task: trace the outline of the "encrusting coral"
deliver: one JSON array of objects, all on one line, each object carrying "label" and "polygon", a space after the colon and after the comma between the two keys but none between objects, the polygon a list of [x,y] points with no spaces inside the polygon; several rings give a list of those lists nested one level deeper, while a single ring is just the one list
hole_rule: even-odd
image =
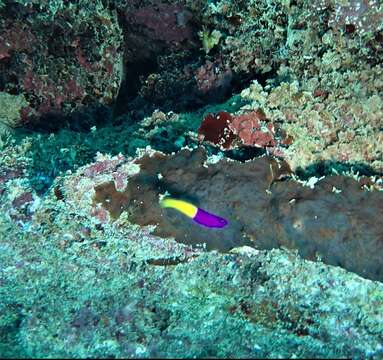
[{"label": "encrusting coral", "polygon": [[[103,166],[101,172],[90,177],[88,168],[83,169],[85,177],[68,179],[64,191],[71,200],[75,196],[80,205],[102,223],[106,223],[126,212],[130,221],[143,226],[155,226],[154,234],[164,237],[174,237],[177,241],[191,245],[203,244],[208,249],[226,252],[235,247],[247,245],[260,249],[284,247],[298,250],[303,257],[313,260],[320,258],[327,264],[337,265],[371,279],[383,280],[383,272],[381,252],[383,246],[380,219],[383,209],[383,192],[373,190],[373,182],[368,178],[355,179],[345,176],[329,176],[322,179],[310,179],[306,186],[294,179],[291,170],[286,162],[264,157],[242,163],[226,159],[212,163],[201,148],[195,151],[183,150],[173,156],[152,152],[138,159],[126,162],[121,157],[109,170]],[[172,209],[162,209],[159,204],[159,197],[162,193],[190,202],[228,220],[229,225],[222,229],[207,229],[193,223],[186,217]],[[117,186],[125,169],[131,169],[129,174],[125,173],[125,187]]]}]

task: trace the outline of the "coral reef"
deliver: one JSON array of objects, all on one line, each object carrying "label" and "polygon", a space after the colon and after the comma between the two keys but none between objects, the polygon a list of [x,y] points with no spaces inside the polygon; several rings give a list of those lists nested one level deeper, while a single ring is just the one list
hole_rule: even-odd
[{"label": "coral reef", "polygon": [[[355,358],[381,359],[383,355],[383,232],[383,100],[383,5],[377,0],[233,0],[74,0],[0,0],[0,357],[9,358]],[[205,228],[174,209],[160,207],[164,195],[185,201],[229,221],[224,228]]]},{"label": "coral reef", "polygon": [[228,113],[222,111],[215,114],[208,114],[203,120],[198,130],[198,134],[201,141],[206,141],[219,146],[223,148],[230,148],[235,137],[229,126],[232,120],[232,116]]},{"label": "coral reef", "polygon": [[[106,223],[126,212],[130,221],[143,226],[156,226],[154,234],[166,237],[173,237],[178,241],[191,245],[203,244],[208,250],[228,251],[232,248],[246,245],[261,249],[284,247],[298,250],[303,257],[313,260],[319,257],[326,263],[339,266],[371,279],[383,279],[380,251],[382,234],[379,220],[382,212],[382,192],[373,189],[373,181],[363,178],[359,180],[343,176],[331,176],[320,180],[312,189],[292,179],[285,179],[292,175],[287,163],[265,157],[244,163],[223,160],[210,165],[201,149],[194,151],[184,150],[175,155],[167,156],[154,152],[118,167],[121,158],[99,162],[84,168],[80,173],[66,180],[63,190],[69,200],[75,202],[102,223]],[[185,199],[228,220],[229,226],[216,231],[201,228],[176,211],[160,209],[158,196],[166,192],[173,196]],[[118,185],[116,178],[126,178],[123,186]],[[95,168],[102,169],[95,175]],[[134,172],[126,171],[133,166]],[[86,180],[91,174],[92,181]],[[373,191],[368,191],[368,184]],[[311,179],[308,184],[313,184]]]},{"label": "coral reef", "polygon": [[211,100],[224,98],[226,94],[231,88],[231,81],[233,76],[232,71],[229,67],[223,65],[221,60],[219,59],[214,62],[207,60],[203,66],[199,67],[195,75],[197,83],[197,87],[200,93],[206,96],[210,96]]},{"label": "coral reef", "polygon": [[14,128],[20,125],[21,112],[28,104],[24,96],[22,95],[12,95],[4,92],[0,92],[0,122],[4,124],[9,127]]},{"label": "coral reef", "polygon": [[179,44],[188,40],[191,41],[195,35],[190,21],[193,14],[180,4],[167,4],[158,1],[151,5],[139,7],[133,10],[128,9],[125,14],[127,23],[134,28],[143,27],[142,36],[145,37],[145,40],[149,39],[162,41],[176,46]]},{"label": "coral reef", "polygon": [[241,71],[261,74],[277,70],[282,66],[289,66],[296,77],[312,77],[325,70],[321,63],[322,56],[326,57],[331,54],[349,61],[342,63],[355,69],[359,66],[366,67],[366,59],[374,64],[381,62],[383,53],[378,45],[383,25],[382,5],[373,0],[360,0],[340,2],[333,0],[324,0],[313,2],[303,1],[298,4],[286,1],[262,1],[232,2],[228,1],[212,2],[186,0],[187,4],[206,27],[206,33],[210,29],[221,32],[221,40],[216,45],[217,53],[221,53],[224,59],[236,72]]},{"label": "coral reef", "polygon": [[218,146],[223,149],[234,149],[242,146],[262,148],[266,149],[268,153],[277,156],[283,156],[283,151],[282,146],[285,147],[291,143],[291,137],[289,137],[283,132],[278,124],[275,125],[268,121],[262,110],[258,108],[259,109],[234,116],[227,112],[221,111],[215,114],[209,113],[203,120],[198,130],[198,136],[200,141],[204,141]]},{"label": "coral reef", "polygon": [[[242,91],[242,97],[252,101],[251,105],[244,106],[244,110],[261,107],[270,121],[274,123],[279,123],[281,127],[292,140],[290,146],[283,151],[284,158],[288,160],[293,169],[304,168],[316,162],[328,160],[349,163],[364,163],[370,166],[378,173],[383,173],[383,135],[381,130],[383,111],[383,103],[379,95],[381,87],[365,86],[360,84],[378,80],[380,69],[376,68],[360,73],[353,72],[337,77],[337,81],[343,86],[331,88],[331,92],[325,92],[316,79],[302,84],[297,82],[289,83],[284,82],[273,88],[263,88],[258,82],[254,82],[250,87]],[[354,81],[353,89],[346,87],[346,83]]]},{"label": "coral reef", "polygon": [[[91,4],[81,2],[72,6],[58,9],[49,15],[44,5],[39,6],[29,3],[7,1],[6,6],[0,9],[1,18],[0,25],[1,38],[0,43],[0,88],[2,103],[8,99],[8,103],[3,108],[2,113],[9,109],[9,114],[0,114],[2,121],[13,127],[27,124],[34,125],[41,124],[41,128],[54,130],[62,124],[54,125],[52,116],[59,116],[59,121],[64,122],[64,116],[76,111],[85,111],[85,107],[102,104],[111,104],[119,88],[122,74],[121,61],[122,55],[119,49],[122,41],[121,30],[117,24],[116,15],[98,1]],[[12,96],[24,100],[15,117],[15,101]]]},{"label": "coral reef", "polygon": [[221,32],[220,42],[215,45],[213,56],[218,56],[225,65],[232,70],[234,78],[240,74],[251,74],[257,81],[242,93],[245,98],[254,103],[243,110],[249,111],[261,108],[272,123],[279,123],[294,140],[291,147],[282,153],[289,161],[293,169],[304,168],[316,162],[325,161],[343,161],[347,163],[365,163],[379,173],[383,172],[383,140],[381,135],[382,113],[382,99],[381,65],[383,58],[381,43],[383,24],[382,5],[375,1],[350,1],[342,3],[324,0],[317,2],[303,2],[296,4],[291,2],[269,1],[232,2],[228,1],[212,2],[187,2],[191,9],[200,15],[206,31],[214,29]]},{"label": "coral reef", "polygon": [[[129,223],[130,215],[125,211],[113,222],[102,222],[91,213],[95,184],[113,181],[121,197],[134,178],[163,165],[170,159],[173,175],[186,159],[193,160],[192,165],[203,160],[202,154],[185,152],[173,158],[145,151],[136,160],[99,155],[96,161],[83,167],[76,172],[56,178],[54,185],[34,208],[29,227],[22,229],[7,216],[9,208],[7,196],[0,197],[1,210],[0,225],[0,246],[0,353],[6,357],[316,357],[365,357],[378,358],[382,356],[382,284],[364,279],[340,268],[306,260],[287,250],[260,251],[249,247],[234,248],[232,252],[223,254],[190,247],[152,234],[153,226],[141,227]],[[6,161],[15,167],[1,170],[1,182],[7,184],[7,193],[16,188],[26,193],[29,183],[22,181],[26,174],[21,170],[26,159],[9,154]],[[273,180],[267,165],[270,159],[264,158],[249,164],[265,174],[259,185],[261,199],[273,196],[260,190],[269,187],[273,193],[287,187],[290,193],[297,185]],[[316,192],[329,192],[326,201],[338,196],[337,201],[344,204],[348,196],[323,190],[318,183],[314,189],[304,188],[301,194],[312,194],[308,202],[314,203]],[[188,228],[176,214],[163,213],[167,220]],[[199,196],[203,187],[194,173],[195,188],[187,189]],[[201,201],[210,208],[214,208],[214,202],[206,194]],[[354,184],[353,194],[362,193],[357,182],[341,178]],[[207,161],[208,168],[200,167],[200,175],[215,168]],[[158,212],[154,203],[145,205],[154,213]],[[165,165],[160,171],[169,182]],[[217,212],[228,211],[216,203]],[[294,206],[285,204],[283,215],[288,217],[286,206]],[[155,216],[141,213],[142,219]],[[247,164],[230,163],[235,168]],[[274,171],[278,171],[277,162],[273,161]],[[247,198],[253,193],[242,190]],[[259,216],[255,219],[259,224],[264,220]],[[182,186],[182,179],[173,186]],[[378,195],[373,192],[360,196]],[[126,181],[119,181],[123,174]],[[250,176],[258,173],[252,170]],[[254,206],[248,198],[248,205]]]}]

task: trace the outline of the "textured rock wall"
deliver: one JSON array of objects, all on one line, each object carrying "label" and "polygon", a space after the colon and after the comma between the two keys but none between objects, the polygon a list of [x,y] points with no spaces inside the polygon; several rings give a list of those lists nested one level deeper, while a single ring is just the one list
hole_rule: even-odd
[{"label": "textured rock wall", "polygon": [[[234,247],[248,245],[261,249],[284,247],[298,250],[303,257],[312,260],[321,259],[326,263],[342,267],[371,279],[383,280],[383,267],[381,253],[383,246],[383,235],[381,227],[381,219],[383,212],[383,192],[375,190],[368,190],[369,179],[356,180],[346,176],[332,176],[321,179],[314,185],[306,186],[290,177],[291,173],[287,164],[265,157],[243,163],[225,160],[209,165],[202,150],[192,151],[184,150],[175,155],[167,156],[156,153],[145,156],[135,162],[140,168],[139,173],[130,177],[125,188],[116,190],[117,180],[99,182],[94,187],[93,208],[98,210],[94,212],[103,222],[118,218],[126,210],[130,221],[142,225],[156,225],[155,234],[165,237],[173,237],[178,241],[188,244],[206,244],[207,249],[227,252]],[[160,209],[158,196],[166,192],[174,197],[189,201],[206,210],[228,219],[229,225],[221,229],[203,228],[185,216],[172,209]],[[102,208],[109,211],[103,215]]]}]

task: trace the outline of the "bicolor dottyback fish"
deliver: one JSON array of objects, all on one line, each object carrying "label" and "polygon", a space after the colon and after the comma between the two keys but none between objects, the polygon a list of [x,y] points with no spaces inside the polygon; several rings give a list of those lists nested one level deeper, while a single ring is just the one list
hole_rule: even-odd
[{"label": "bicolor dottyback fish", "polygon": [[163,208],[173,208],[177,210],[192,219],[197,223],[203,226],[210,228],[222,228],[229,224],[227,220],[223,218],[208,212],[186,201],[172,198],[166,197],[160,200],[160,206]]}]

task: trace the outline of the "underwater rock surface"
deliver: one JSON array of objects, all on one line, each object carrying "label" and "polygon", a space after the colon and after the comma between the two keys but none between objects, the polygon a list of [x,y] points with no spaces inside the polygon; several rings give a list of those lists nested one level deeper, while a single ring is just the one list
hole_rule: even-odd
[{"label": "underwater rock surface", "polygon": [[[383,260],[380,255],[383,248],[383,235],[381,225],[381,217],[383,213],[383,192],[365,189],[366,179],[357,180],[344,176],[331,176],[321,179],[311,188],[290,177],[291,171],[286,162],[264,157],[242,163],[226,159],[210,164],[201,148],[194,151],[184,150],[169,156],[154,152],[128,163],[121,157],[116,160],[105,160],[85,168],[73,187],[72,179],[63,189],[71,199],[73,193],[78,197],[86,196],[91,213],[104,223],[116,219],[125,211],[130,221],[142,226],[156,225],[154,234],[164,237],[173,237],[178,241],[189,245],[206,244],[207,249],[226,252],[235,247],[247,245],[260,249],[286,248],[297,249],[300,255],[309,260],[321,259],[327,264],[339,266],[370,279],[383,281]],[[166,192],[173,197],[188,201],[208,211],[223,217],[229,221],[229,225],[221,229],[210,229],[202,227],[173,209],[161,209],[158,197]],[[91,180],[83,190],[79,184],[87,181]],[[134,173],[127,173],[127,168],[134,169]]]},{"label": "underwater rock surface", "polygon": [[[284,249],[258,250],[253,247],[237,247],[226,253],[197,248],[152,234],[155,226],[142,226],[131,224],[130,217],[141,218],[150,222],[160,215],[172,231],[180,226],[190,239],[187,229],[192,223],[175,212],[159,210],[157,194],[170,185],[153,183],[153,178],[174,184],[172,191],[188,187],[204,199],[190,196],[189,200],[219,214],[226,212],[226,216],[239,210],[224,208],[206,195],[213,190],[212,181],[202,181],[208,173],[219,184],[226,176],[219,169],[229,170],[227,178],[241,183],[240,176],[259,177],[252,185],[260,193],[259,201],[265,204],[272,199],[281,206],[278,232],[282,234],[290,213],[286,211],[292,204],[280,203],[277,195],[301,193],[310,198],[303,203],[316,203],[316,188],[331,205],[332,196],[346,194],[327,191],[326,186],[309,189],[289,178],[290,171],[280,163],[267,157],[245,163],[231,161],[215,162],[215,158],[206,159],[202,151],[185,151],[169,156],[150,151],[142,151],[137,159],[98,154],[95,162],[56,178],[53,186],[47,194],[37,194],[30,185],[27,172],[22,165],[30,159],[17,155],[16,148],[1,159],[0,236],[0,352],[4,357],[265,357],[327,357],[380,358],[383,353],[383,283],[365,279],[341,268],[302,259],[296,252]],[[154,202],[150,204],[133,203],[121,210],[131,184],[143,187]],[[103,203],[95,204],[94,197],[98,186],[117,190],[122,203],[114,203],[115,191]],[[230,194],[237,192],[240,199],[246,194],[247,205],[252,209],[259,206],[248,202],[257,198],[247,189],[224,189]],[[274,222],[266,223],[267,209],[257,209],[264,218],[251,219],[247,210],[247,227],[254,219],[254,229],[263,221],[272,228]],[[378,192],[359,190],[360,184],[351,181],[351,192],[367,198]],[[352,210],[354,205],[340,199],[341,211]],[[134,187],[130,190],[138,198],[145,199],[145,193]],[[343,181],[347,190],[348,179],[340,178],[335,183],[338,187]],[[215,187],[216,198],[222,200],[222,191]],[[372,188],[376,185],[363,179],[364,186]],[[120,216],[114,220],[106,208],[108,203],[112,214]],[[352,212],[343,215],[354,221]],[[272,233],[272,229],[264,229],[264,235]],[[370,237],[376,229],[366,229]],[[313,221],[310,212],[304,219]],[[223,239],[226,247],[233,245]],[[263,194],[265,188],[272,192]]]},{"label": "underwater rock surface", "polygon": [[[250,0],[246,1],[174,0],[0,0],[0,357],[15,358],[383,358],[382,210],[383,170],[383,4],[377,0],[319,1]],[[165,194],[182,199],[230,221],[223,229],[205,229],[174,209],[161,209],[158,199]]]},{"label": "underwater rock surface", "polygon": [[[75,112],[90,112],[101,105],[110,105],[117,94],[122,76],[122,53],[120,49],[122,42],[122,32],[118,25],[116,14],[99,2],[85,4],[80,2],[64,7],[61,2],[43,2],[39,5],[32,2],[15,1],[5,1],[0,8],[0,103],[3,107],[0,111],[0,121],[10,127],[28,126],[47,131],[55,131],[66,124],[67,116]],[[88,129],[84,116],[81,124],[77,125],[79,129]]]}]

